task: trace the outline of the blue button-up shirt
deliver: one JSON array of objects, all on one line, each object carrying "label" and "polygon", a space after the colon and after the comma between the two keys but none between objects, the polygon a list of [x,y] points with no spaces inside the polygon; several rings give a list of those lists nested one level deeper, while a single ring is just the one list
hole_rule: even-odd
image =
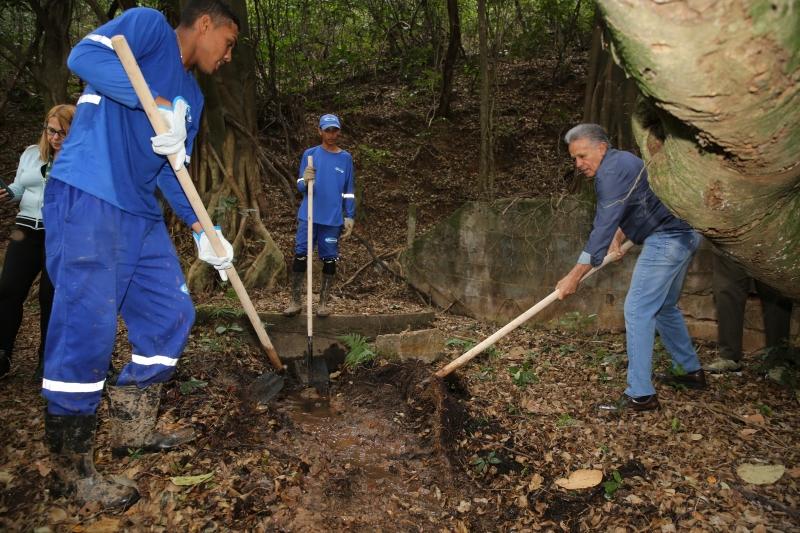
[{"label": "blue button-up shirt", "polygon": [[653,233],[659,231],[691,231],[691,227],[684,221],[673,215],[652,191],[649,185],[647,172],[641,159],[628,152],[609,148],[604,157],[595,175],[595,189],[597,201],[597,207],[590,236],[578,262],[597,266],[602,263],[618,227],[622,230],[626,237],[636,244],[642,244],[645,239]]}]

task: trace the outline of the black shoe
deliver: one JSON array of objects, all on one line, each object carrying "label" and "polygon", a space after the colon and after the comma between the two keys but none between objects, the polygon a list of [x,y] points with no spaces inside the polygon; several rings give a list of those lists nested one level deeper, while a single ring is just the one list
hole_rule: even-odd
[{"label": "black shoe", "polygon": [[626,410],[637,411],[647,411],[656,410],[661,408],[656,394],[647,396],[637,397],[636,398],[623,394],[618,401],[600,404],[596,407],[601,413],[619,414]]},{"label": "black shoe", "polygon": [[707,382],[705,372],[702,368],[696,371],[679,375],[670,372],[668,373],[656,374],[656,380],[667,385],[675,387],[684,387],[697,390],[702,390],[707,388]]}]

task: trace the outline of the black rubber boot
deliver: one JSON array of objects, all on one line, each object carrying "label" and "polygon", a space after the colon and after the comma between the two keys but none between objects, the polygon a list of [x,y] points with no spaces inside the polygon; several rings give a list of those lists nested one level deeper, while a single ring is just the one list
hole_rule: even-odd
[{"label": "black rubber boot", "polygon": [[323,274],[320,292],[320,301],[316,313],[317,317],[325,317],[330,316],[331,310],[328,304],[330,293],[335,275],[331,274]]},{"label": "black rubber boot", "polygon": [[10,351],[4,350],[0,350],[0,379],[4,378],[8,374],[10,370],[11,364],[11,355]]},{"label": "black rubber boot", "polygon": [[306,273],[293,271],[291,275],[291,280],[292,284],[291,291],[291,297],[292,299],[289,305],[283,312],[284,316],[295,316],[302,310],[302,291],[304,283],[303,283]]},{"label": "black rubber boot", "polygon": [[107,387],[111,419],[110,435],[113,456],[126,456],[131,451],[154,452],[172,449],[195,439],[197,434],[190,428],[183,428],[167,433],[155,432],[158,411],[163,384],[154,384],[142,389],[135,385]]},{"label": "black rubber boot", "polygon": [[119,508],[126,509],[139,500],[139,493],[135,487],[117,483],[98,474],[93,461],[93,447],[96,424],[96,415],[74,416],[58,416],[47,413],[45,417],[45,436],[51,455],[53,470],[61,484],[61,488],[81,506],[93,502],[99,503],[105,508]]}]

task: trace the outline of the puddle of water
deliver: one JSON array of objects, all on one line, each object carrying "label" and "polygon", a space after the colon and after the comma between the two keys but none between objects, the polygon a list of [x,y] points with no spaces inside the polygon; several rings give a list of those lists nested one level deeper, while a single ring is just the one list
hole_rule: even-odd
[{"label": "puddle of water", "polygon": [[393,460],[389,457],[404,452],[405,445],[399,444],[392,434],[392,428],[384,428],[380,422],[373,418],[360,416],[347,411],[343,413],[331,406],[328,398],[317,398],[304,396],[302,391],[291,393],[282,400],[280,410],[286,413],[298,428],[307,433],[315,435],[332,453],[332,459],[343,466],[349,465],[348,470],[357,469],[362,473],[368,489],[374,489],[378,486],[403,487],[402,480],[396,469],[392,468]]}]

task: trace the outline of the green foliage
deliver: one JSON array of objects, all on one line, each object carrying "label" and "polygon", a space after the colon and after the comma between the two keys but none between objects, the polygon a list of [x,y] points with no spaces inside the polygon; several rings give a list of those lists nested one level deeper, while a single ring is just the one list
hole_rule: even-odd
[{"label": "green foliage", "polygon": [[368,166],[380,166],[386,163],[391,158],[392,154],[390,151],[371,147],[365,144],[359,144],[355,149],[359,162],[363,163]]},{"label": "green foliage", "polygon": [[232,332],[239,333],[244,331],[242,327],[237,324],[233,323],[233,324],[224,325],[220,325],[215,328],[215,332],[219,335],[226,334],[224,333]]},{"label": "green foliage", "polygon": [[497,456],[495,451],[490,451],[487,455],[483,456],[479,455],[472,460],[471,464],[477,473],[483,475],[492,465],[496,465],[502,463],[501,459]]},{"label": "green foliage", "polygon": [[538,378],[532,368],[532,363],[529,359],[525,359],[521,365],[510,366],[508,370],[515,385],[521,388],[526,388],[528,384],[534,383],[538,382]]},{"label": "green foliage", "polygon": [[763,416],[771,417],[773,415],[773,411],[771,407],[765,404],[761,404],[757,406],[759,411]]},{"label": "green foliage", "polygon": [[376,355],[364,336],[354,333],[336,337],[347,346],[349,350],[345,358],[344,365],[348,369],[353,370],[359,366],[364,365],[374,360]]},{"label": "green foliage", "polygon": [[591,325],[597,320],[597,314],[584,315],[578,311],[566,313],[558,320],[558,325],[569,331],[573,331],[580,332],[588,330]]},{"label": "green foliage", "polygon": [[136,460],[141,459],[144,454],[144,453],[143,449],[139,448],[128,448],[127,451],[129,459],[132,461]]},{"label": "green foliage", "polygon": [[576,424],[576,420],[568,413],[563,413],[565,414],[560,415],[556,422],[556,426],[560,428],[570,427]]},{"label": "green foliage", "polygon": [[673,417],[670,424],[670,428],[673,433],[678,433],[681,429],[681,423],[679,419],[675,417]]},{"label": "green foliage", "polygon": [[205,388],[208,384],[208,382],[195,379],[196,378],[192,377],[188,381],[180,382],[179,387],[181,394],[185,396],[192,394],[200,389]]},{"label": "green foliage", "polygon": [[616,469],[612,473],[612,478],[608,480],[603,483],[604,493],[604,497],[609,500],[613,499],[616,492],[623,484],[623,479],[620,473]]}]

